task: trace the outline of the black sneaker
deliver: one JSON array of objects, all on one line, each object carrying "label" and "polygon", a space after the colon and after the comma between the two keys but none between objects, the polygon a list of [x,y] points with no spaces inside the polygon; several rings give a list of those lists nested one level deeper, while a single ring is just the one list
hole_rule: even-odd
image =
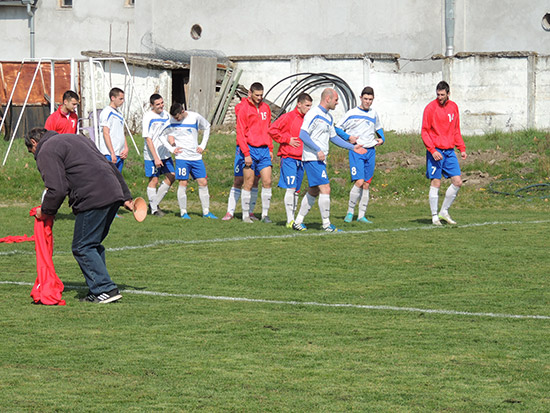
[{"label": "black sneaker", "polygon": [[166,215],[165,212],[159,209],[157,209],[152,215],[160,217],[162,217]]},{"label": "black sneaker", "polygon": [[86,301],[94,303],[105,304],[109,303],[114,302],[122,298],[122,296],[117,288],[110,291],[96,295],[90,293],[81,301]]}]

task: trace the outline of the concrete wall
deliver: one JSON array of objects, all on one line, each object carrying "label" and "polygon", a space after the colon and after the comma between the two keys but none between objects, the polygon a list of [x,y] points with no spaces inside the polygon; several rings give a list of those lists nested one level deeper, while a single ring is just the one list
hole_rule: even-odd
[{"label": "concrete wall", "polygon": [[[529,128],[550,129],[550,57],[538,57],[532,54],[497,55],[485,54],[472,54],[464,57],[438,60],[440,70],[424,73],[414,73],[402,71],[398,59],[368,57],[352,59],[327,59],[317,57],[272,61],[243,60],[238,62],[238,67],[244,71],[240,82],[247,87],[254,81],[262,82],[267,90],[276,82],[291,73],[304,72],[328,72],[343,78],[358,96],[363,86],[370,85],[375,89],[374,107],[379,113],[385,129],[401,132],[420,132],[422,116],[425,105],[435,98],[435,85],[444,78],[451,84],[451,97],[459,106],[463,134],[480,134],[496,130],[513,131]],[[279,105],[286,94],[285,89],[292,84],[288,81],[269,93],[268,98]],[[339,105],[333,113],[335,120],[339,119],[344,113],[343,105]],[[321,89],[311,94],[318,104]]]}]

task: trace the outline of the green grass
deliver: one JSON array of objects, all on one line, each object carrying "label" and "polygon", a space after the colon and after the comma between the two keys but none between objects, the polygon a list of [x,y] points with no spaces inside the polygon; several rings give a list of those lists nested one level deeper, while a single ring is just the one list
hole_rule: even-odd
[{"label": "green grass", "polygon": [[[76,299],[86,292],[82,275],[70,252],[74,218],[64,205],[54,225],[56,271],[65,284],[66,307],[31,306],[29,294],[36,272],[32,243],[0,244],[0,264],[2,271],[0,290],[0,404],[2,411],[236,411],[341,412],[512,411],[539,412],[550,411],[550,353],[548,345],[550,319],[479,316],[473,313],[550,316],[549,203],[542,198],[523,199],[492,194],[484,186],[463,186],[452,211],[460,226],[431,227],[427,203],[427,184],[422,167],[389,167],[376,173],[368,215],[375,223],[370,226],[343,223],[349,187],[345,153],[335,147],[331,153],[333,185],[332,221],[346,231],[341,234],[323,234],[317,206],[307,215],[308,232],[301,234],[285,229],[281,190],[274,191],[271,225],[201,220],[198,197],[190,196],[191,222],[178,219],[174,190],[167,195],[166,208],[173,212],[160,220],[150,216],[140,225],[127,213],[115,221],[106,242],[108,267],[113,278],[125,292],[121,303],[104,306],[81,303]],[[32,234],[32,219],[27,215],[43,190],[33,159],[15,142],[13,155],[0,175],[0,236]],[[231,177],[233,135],[213,135],[206,157],[214,213],[223,215]],[[469,151],[506,151],[511,161],[526,153],[537,153],[536,163],[548,156],[548,148],[532,139],[545,134],[530,131],[516,135],[521,145],[505,134],[466,138]],[[404,150],[423,157],[419,136],[389,136],[379,155]],[[136,195],[145,195],[145,184],[139,158],[133,154],[123,174]],[[494,162],[476,160],[475,168],[505,177],[507,159]],[[547,180],[538,165],[528,178],[528,183]],[[263,302],[210,299],[205,297],[243,297]],[[352,307],[319,306],[307,303],[356,305]],[[432,313],[427,310],[449,310],[449,313]],[[427,311],[404,311],[408,307]]]}]

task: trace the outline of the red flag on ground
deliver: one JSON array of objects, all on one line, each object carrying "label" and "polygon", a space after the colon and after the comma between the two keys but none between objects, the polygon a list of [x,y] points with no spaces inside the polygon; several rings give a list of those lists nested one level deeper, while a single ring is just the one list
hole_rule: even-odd
[{"label": "red flag on ground", "polygon": [[25,234],[22,236],[8,236],[1,238],[0,239],[0,243],[17,243],[30,241],[34,241],[34,236],[29,237]]},{"label": "red flag on ground", "polygon": [[[36,304],[53,305],[66,305],[66,301],[61,299],[64,286],[62,282],[56,274],[52,258],[53,256],[53,239],[52,230],[54,219],[40,220],[35,218],[34,231],[35,248],[36,254],[37,276],[36,280],[30,295]],[[36,216],[36,210],[40,207],[36,207],[30,210],[30,216]]]}]

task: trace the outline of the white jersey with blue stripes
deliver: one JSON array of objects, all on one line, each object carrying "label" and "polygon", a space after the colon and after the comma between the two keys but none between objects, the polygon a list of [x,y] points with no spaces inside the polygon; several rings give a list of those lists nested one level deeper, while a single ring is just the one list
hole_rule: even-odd
[{"label": "white jersey with blue stripes", "polygon": [[[182,121],[178,121],[172,117],[166,122],[162,134],[162,140],[167,148],[175,149],[168,144],[167,140],[168,136],[173,136],[175,140],[175,146],[182,148],[182,152],[176,155],[176,159],[191,160],[201,160],[203,155],[197,152],[197,148],[205,149],[209,138],[210,128],[209,122],[202,116],[196,112],[186,111],[187,115]],[[199,130],[203,130],[203,136],[200,146],[198,142],[198,134]]]},{"label": "white jersey with blue stripes", "polygon": [[[319,105],[310,109],[306,114],[303,121],[301,129],[307,132],[313,141],[321,150],[327,156],[329,152],[329,142],[330,138],[335,137],[336,133],[334,128],[334,124],[332,116],[327,109],[324,108]],[[305,145],[304,145],[302,157],[302,161],[318,161],[317,152]]]},{"label": "white jersey with blue stripes", "polygon": [[148,160],[150,161],[154,160],[152,155],[150,152],[145,138],[150,137],[160,159],[163,160],[171,157],[171,155],[167,148],[165,147],[160,139],[160,136],[164,128],[166,122],[169,120],[170,116],[168,112],[164,110],[159,114],[156,113],[152,109],[145,113],[142,123],[142,135],[144,139],[144,160]]},{"label": "white jersey with blue stripes", "polygon": [[350,135],[358,137],[357,144],[358,144],[365,148],[371,148],[376,146],[378,137],[376,131],[382,128],[378,114],[374,109],[370,108],[367,110],[361,109],[360,107],[356,107],[345,113],[344,117],[340,120],[336,126],[342,129]]},{"label": "white jersey with blue stripes", "polygon": [[[108,127],[112,145],[116,156],[120,155],[125,146],[124,121],[122,113],[111,106],[107,106],[101,111],[99,119],[101,128]],[[100,152],[105,155],[111,155],[105,143],[103,132],[102,131],[97,145]]]}]

